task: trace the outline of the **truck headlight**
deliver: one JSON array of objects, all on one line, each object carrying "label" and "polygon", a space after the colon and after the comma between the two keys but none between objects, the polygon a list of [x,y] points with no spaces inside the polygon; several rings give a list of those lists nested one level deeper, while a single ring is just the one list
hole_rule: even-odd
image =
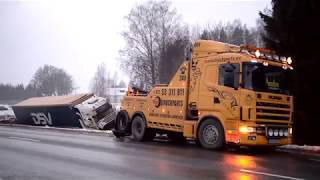
[{"label": "truck headlight", "polygon": [[289,57],[287,58],[287,62],[289,65],[292,64],[292,59],[293,58]]},{"label": "truck headlight", "polygon": [[285,130],[281,129],[279,131],[279,135],[281,138],[284,134],[284,131]]},{"label": "truck headlight", "polygon": [[258,59],[260,56],[261,55],[259,50],[256,50],[255,55]]},{"label": "truck headlight", "polygon": [[256,129],[254,127],[240,126],[239,131],[242,133],[250,133],[255,132]]},{"label": "truck headlight", "polygon": [[269,128],[271,129],[268,129],[268,136],[273,136],[273,129]]}]

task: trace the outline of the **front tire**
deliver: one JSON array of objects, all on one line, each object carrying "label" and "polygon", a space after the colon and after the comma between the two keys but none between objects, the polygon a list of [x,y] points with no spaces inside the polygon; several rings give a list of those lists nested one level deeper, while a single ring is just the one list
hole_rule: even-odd
[{"label": "front tire", "polygon": [[225,138],[224,131],[222,126],[218,121],[211,119],[206,119],[208,120],[204,120],[201,124],[198,131],[198,138],[201,145],[203,147],[207,149],[212,149],[216,150],[221,149],[225,146]]}]

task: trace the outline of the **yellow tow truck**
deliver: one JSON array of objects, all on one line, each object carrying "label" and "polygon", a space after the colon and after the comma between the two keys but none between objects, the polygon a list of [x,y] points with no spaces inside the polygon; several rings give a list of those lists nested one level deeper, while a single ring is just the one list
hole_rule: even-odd
[{"label": "yellow tow truck", "polygon": [[216,41],[198,40],[193,45],[187,57],[169,83],[155,85],[150,91],[146,92],[135,89],[129,91],[122,101],[121,109],[117,115],[115,128],[113,132],[116,137],[132,135],[134,140],[140,141],[153,139],[157,133],[165,133],[173,140],[182,141],[188,138],[196,139],[204,148],[213,149],[219,149],[228,144],[250,146],[274,146],[290,144],[292,139],[293,107],[293,98],[288,89],[293,68],[291,58],[277,55],[272,50],[247,46],[237,46]]}]

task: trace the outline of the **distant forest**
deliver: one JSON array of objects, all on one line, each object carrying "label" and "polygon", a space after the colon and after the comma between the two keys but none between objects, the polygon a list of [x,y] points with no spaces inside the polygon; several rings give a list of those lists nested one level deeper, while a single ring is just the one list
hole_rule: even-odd
[{"label": "distant forest", "polygon": [[25,87],[24,86],[23,84],[14,85],[8,84],[4,84],[0,83],[0,100],[20,100],[39,95],[37,90],[31,86],[30,85]]},{"label": "distant forest", "polygon": [[9,83],[8,84],[0,83],[0,103],[10,104],[16,102],[14,101],[26,99],[31,97],[40,96],[64,95],[70,94],[74,90],[73,81],[71,75],[67,74],[63,69],[55,67],[51,65],[46,65],[38,68],[30,82],[25,87],[23,84],[13,85]]}]

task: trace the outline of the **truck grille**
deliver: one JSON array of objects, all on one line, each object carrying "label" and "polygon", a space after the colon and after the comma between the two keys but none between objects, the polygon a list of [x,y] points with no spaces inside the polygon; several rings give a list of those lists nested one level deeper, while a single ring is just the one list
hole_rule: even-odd
[{"label": "truck grille", "polygon": [[256,119],[262,121],[277,120],[286,121],[290,121],[290,116],[291,112],[290,111],[290,105],[288,104],[284,104],[265,102],[257,102],[256,105]]},{"label": "truck grille", "polygon": [[290,105],[288,104],[280,104],[276,103],[264,102],[257,102],[256,105],[259,106],[271,107],[284,108],[290,108]]}]

